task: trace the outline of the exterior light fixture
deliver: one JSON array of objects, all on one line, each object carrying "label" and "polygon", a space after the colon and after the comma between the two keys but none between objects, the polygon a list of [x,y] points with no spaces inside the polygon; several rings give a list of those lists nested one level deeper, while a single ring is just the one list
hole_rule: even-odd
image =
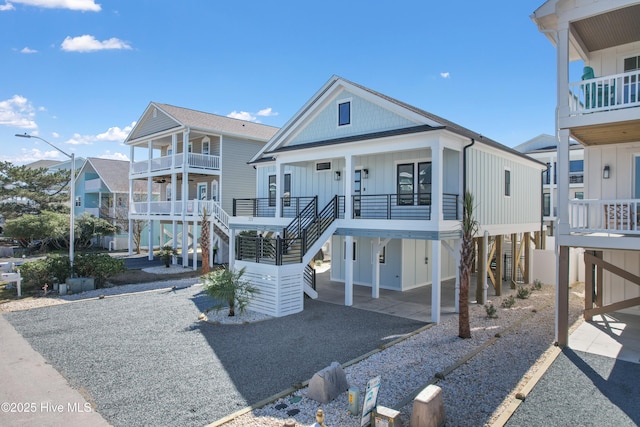
[{"label": "exterior light fixture", "polygon": [[610,177],[610,167],[609,165],[605,165],[603,169],[603,179],[609,179]]},{"label": "exterior light fixture", "polygon": [[341,179],[341,172],[339,171],[335,171],[335,180],[338,181]]},{"label": "exterior light fixture", "polygon": [[363,179],[368,179],[369,171],[368,169],[363,169],[362,171],[362,175]]}]

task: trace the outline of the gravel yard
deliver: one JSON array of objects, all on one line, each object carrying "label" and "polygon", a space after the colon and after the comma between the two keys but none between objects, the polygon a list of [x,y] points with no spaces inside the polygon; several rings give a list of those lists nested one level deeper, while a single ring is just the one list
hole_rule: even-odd
[{"label": "gravel yard", "polygon": [[[184,280],[104,289],[67,297],[84,301],[63,303],[60,298],[36,298],[37,304],[57,301],[56,305],[3,314],[29,343],[77,389],[81,390],[104,418],[114,426],[145,425],[204,425],[306,380],[333,361],[344,363],[423,326],[420,322],[306,299],[305,311],[296,315],[242,325],[229,325],[198,321],[198,315],[215,303],[204,294],[196,279]],[[112,297],[108,294],[136,289],[137,293]],[[177,289],[165,288],[174,284]]]}]

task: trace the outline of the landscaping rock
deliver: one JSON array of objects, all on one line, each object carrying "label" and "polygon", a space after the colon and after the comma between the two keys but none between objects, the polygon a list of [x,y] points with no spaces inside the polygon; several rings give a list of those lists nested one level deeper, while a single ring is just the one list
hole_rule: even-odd
[{"label": "landscaping rock", "polygon": [[330,402],[335,399],[338,395],[348,390],[349,386],[346,377],[346,375],[341,365],[337,362],[333,362],[331,365],[314,374],[308,385],[307,397],[321,403],[325,404]]}]

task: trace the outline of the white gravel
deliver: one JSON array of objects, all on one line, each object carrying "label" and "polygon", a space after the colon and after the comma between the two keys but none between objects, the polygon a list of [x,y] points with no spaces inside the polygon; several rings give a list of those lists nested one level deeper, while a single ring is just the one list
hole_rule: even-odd
[{"label": "white gravel", "polygon": [[[501,301],[516,291],[500,297],[493,297],[490,301],[498,310],[498,318],[488,320],[484,306],[470,305],[472,339],[466,340],[458,338],[458,316],[444,317],[441,323],[353,364],[344,364],[349,385],[358,387],[362,397],[368,380],[380,374],[382,380],[377,404],[400,410],[404,426],[409,426],[413,396],[431,382],[442,388],[447,426],[487,426],[500,415],[553,346],[555,310],[555,288],[545,285],[542,290],[533,292],[528,300],[516,299],[516,305],[510,309],[501,308]],[[243,426],[283,426],[286,419],[294,419],[298,426],[310,427],[315,423],[314,415],[319,406],[325,411],[325,423],[329,426],[360,426],[360,415],[354,416],[348,412],[348,393],[343,393],[330,403],[322,405],[306,397],[306,382],[305,387],[256,409],[244,413],[240,411],[226,423],[222,420],[213,424],[228,427]],[[571,320],[578,320],[583,306],[583,294],[573,291],[570,300]],[[445,373],[445,380],[436,380],[435,373]],[[459,362],[475,353],[479,352],[458,367]],[[300,411],[292,416],[286,413],[292,410]]]}]

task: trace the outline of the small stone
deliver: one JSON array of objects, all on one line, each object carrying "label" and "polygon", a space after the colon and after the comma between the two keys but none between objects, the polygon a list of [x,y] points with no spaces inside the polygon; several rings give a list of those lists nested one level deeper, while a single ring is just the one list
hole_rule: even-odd
[{"label": "small stone", "polygon": [[445,379],[445,375],[442,373],[441,372],[437,372],[434,376],[438,379],[443,380]]},{"label": "small stone", "polygon": [[299,396],[295,396],[289,399],[290,404],[291,403],[294,404],[300,402],[302,398]]},{"label": "small stone", "polygon": [[518,392],[520,393],[517,393],[515,397],[517,398],[515,399],[518,399],[522,401],[524,401],[526,397],[524,394],[525,393]]},{"label": "small stone", "polygon": [[500,333],[496,333],[494,336],[494,337],[499,338],[501,337],[501,334]]},{"label": "small stone", "polygon": [[204,313],[200,313],[202,314],[199,314],[198,319],[199,320],[206,320],[206,315]]},{"label": "small stone", "polygon": [[100,296],[99,294],[99,299],[104,299],[105,297],[104,293],[103,295],[102,293]]},{"label": "small stone", "polygon": [[299,409],[292,409],[286,412],[288,416],[293,416],[297,415],[300,411]]},{"label": "small stone", "polygon": [[284,403],[281,403],[277,405],[276,404],[275,409],[280,410],[281,410],[288,407],[288,405]]}]

